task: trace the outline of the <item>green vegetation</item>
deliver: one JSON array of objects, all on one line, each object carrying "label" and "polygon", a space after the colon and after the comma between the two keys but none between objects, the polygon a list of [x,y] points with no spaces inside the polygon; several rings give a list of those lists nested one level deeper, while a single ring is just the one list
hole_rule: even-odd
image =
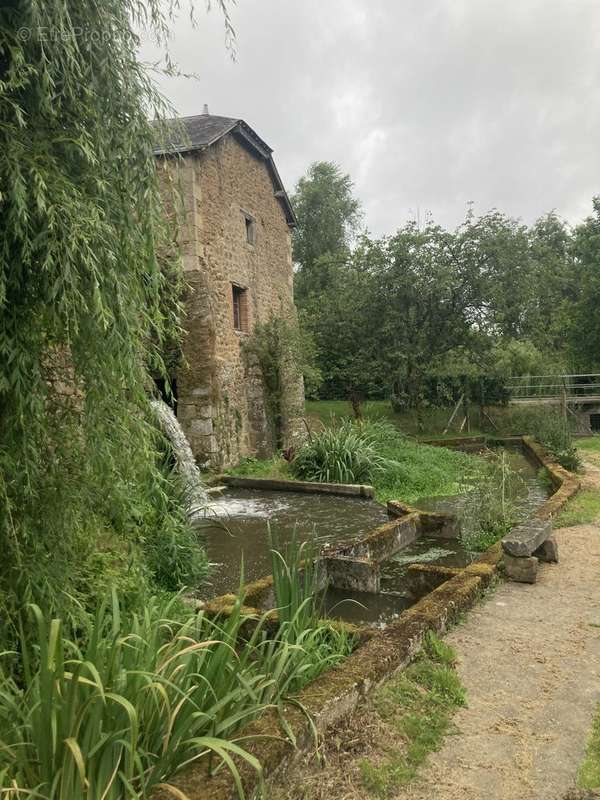
[{"label": "green vegetation", "polygon": [[451,726],[452,716],[456,708],[466,705],[466,693],[454,668],[455,655],[451,648],[431,633],[425,639],[422,654],[405,670],[384,685],[376,694],[374,702],[379,716],[401,739],[401,746],[390,746],[382,757],[375,760],[364,760],[361,764],[364,785],[370,793],[381,798],[391,797],[397,789],[415,779],[419,768],[425,761],[430,753],[439,750]]},{"label": "green vegetation", "polygon": [[490,451],[472,489],[468,494],[461,515],[461,538],[466,548],[471,551],[482,552],[499,540],[522,518],[516,499],[523,484],[521,477],[512,470],[504,451],[499,454]]},{"label": "green vegetation", "polygon": [[[600,198],[594,198],[592,215],[572,229],[552,211],[530,226],[497,210],[477,217],[470,207],[463,223],[449,231],[430,218],[421,226],[412,221],[395,228],[395,233],[376,238],[361,228],[361,208],[353,193],[353,180],[334,163],[320,162],[312,165],[296,187],[295,199],[299,212],[294,238],[296,296],[301,322],[316,342],[316,363],[323,384],[309,396],[350,400],[357,417],[364,399],[392,398],[395,409],[417,413],[417,431],[422,432],[421,415],[429,416],[431,406],[452,408],[463,396],[469,406],[488,406],[506,401],[505,378],[517,375],[539,376],[600,369],[600,327],[595,309],[600,292],[599,264]],[[459,421],[469,416],[474,430],[479,409],[469,407]]]},{"label": "green vegetation", "polygon": [[588,741],[584,760],[579,769],[577,779],[578,786],[584,789],[600,789],[600,707],[598,707],[592,725],[592,727]]},{"label": "green vegetation", "polygon": [[577,440],[577,448],[585,452],[585,453],[600,454],[600,436],[596,435],[588,438],[582,438]]},{"label": "green vegetation", "polygon": [[374,424],[358,424],[347,421],[310,434],[308,441],[298,450],[291,462],[291,471],[298,479],[312,481],[346,483],[370,483],[388,467],[386,461],[380,453],[378,446],[380,439],[373,430]]},{"label": "green vegetation", "polygon": [[327,668],[334,665],[351,652],[356,644],[356,638],[347,632],[343,626],[331,626],[323,622],[323,593],[318,591],[315,547],[309,542],[299,542],[295,532],[290,541],[283,548],[275,532],[270,529],[271,560],[275,600],[281,637],[286,641],[294,642],[299,649],[297,676],[294,680],[292,688],[296,689],[312,680]]},{"label": "green vegetation", "polygon": [[248,477],[282,479],[289,480],[293,478],[289,468],[289,462],[283,459],[279,454],[268,459],[244,458],[236,467],[230,468],[227,472],[231,475],[241,477]]},{"label": "green vegetation", "polygon": [[[482,460],[476,456],[443,448],[419,444],[403,436],[395,426],[383,420],[370,422],[354,423],[346,421],[313,435],[313,439],[298,451],[290,465],[282,458],[265,460],[247,460],[238,468],[230,470],[230,474],[267,478],[289,478],[300,477],[315,480],[344,480],[350,482],[372,481],[378,500],[383,503],[395,499],[411,503],[420,497],[457,494],[467,489],[476,473],[481,469]],[[300,464],[297,472],[296,461]]]},{"label": "green vegetation", "polygon": [[[236,730],[267,708],[278,704],[350,652],[355,642],[349,635],[316,619],[313,578],[306,571],[303,584],[297,576],[302,550],[297,548],[289,557],[274,555],[280,566],[276,590],[302,601],[288,605],[274,634],[267,634],[267,613],[259,620],[242,614],[243,593],[236,600],[230,615],[212,620],[202,613],[191,615],[177,599],[149,598],[142,613],[122,613],[116,595],[77,631],[68,633],[68,626],[32,605],[36,638],[22,637],[19,662],[15,653],[5,653],[0,668],[0,793],[18,793],[54,800],[93,800],[149,797],[152,789],[165,784],[183,765],[212,753],[215,770],[224,764],[230,769],[243,796],[233,756],[244,759],[260,772],[260,764],[236,742]],[[253,632],[248,640],[248,622],[254,622]]]},{"label": "green vegetation", "polygon": [[[153,150],[158,130],[149,118],[161,119],[170,111],[155,88],[151,72],[138,58],[139,30],[166,46],[170,16],[176,5],[155,0],[106,0],[100,15],[93,0],[66,0],[60,3],[4,4],[0,18],[1,62],[0,105],[0,232],[0,547],[6,567],[0,573],[0,647],[17,645],[20,608],[28,601],[83,626],[110,585],[116,585],[125,604],[142,607],[147,592],[180,587],[182,581],[201,579],[207,565],[197,542],[190,534],[177,483],[164,467],[164,441],[155,426],[147,391],[153,376],[167,377],[162,354],[178,345],[182,277],[172,217],[165,212]],[[180,209],[175,185],[167,202],[176,217]]]},{"label": "green vegetation", "polygon": [[577,785],[584,789],[600,789],[600,705],[597,710],[592,723],[592,727],[585,752],[585,757],[581,765],[577,774]]},{"label": "green vegetation", "polygon": [[600,516],[600,492],[594,489],[582,489],[572,498],[568,502],[566,506],[554,519],[554,523],[555,527],[566,527],[584,524],[590,524],[596,521]]},{"label": "green vegetation", "polygon": [[283,423],[286,413],[290,414],[290,409],[286,407],[286,396],[290,389],[298,385],[301,379],[304,381],[305,391],[309,394],[321,382],[320,374],[314,366],[315,354],[313,341],[308,331],[300,328],[294,314],[283,316],[272,316],[267,322],[256,324],[251,334],[244,343],[244,351],[255,358],[261,370],[267,403],[267,411],[275,431],[277,446],[281,447],[283,443]]}]

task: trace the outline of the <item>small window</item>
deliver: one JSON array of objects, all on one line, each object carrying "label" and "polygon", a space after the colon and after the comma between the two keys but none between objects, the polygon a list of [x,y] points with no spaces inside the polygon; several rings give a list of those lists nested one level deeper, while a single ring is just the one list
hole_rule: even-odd
[{"label": "small window", "polygon": [[247,332],[248,328],[247,299],[247,290],[237,285],[233,284],[232,287],[233,314],[234,330],[241,331]]},{"label": "small window", "polygon": [[248,214],[244,213],[245,229],[246,238],[246,242],[252,245],[256,244],[255,243],[255,220]]}]

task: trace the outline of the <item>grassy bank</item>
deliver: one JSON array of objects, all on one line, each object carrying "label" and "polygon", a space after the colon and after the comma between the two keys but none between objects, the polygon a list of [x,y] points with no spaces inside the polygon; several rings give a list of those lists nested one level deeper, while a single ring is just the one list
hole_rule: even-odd
[{"label": "grassy bank", "polygon": [[[440,437],[444,435],[448,437],[489,434],[501,436],[533,433],[532,426],[539,419],[547,419],[549,414],[549,406],[487,406],[483,417],[479,407],[474,405],[469,406],[469,427],[465,424],[461,431],[464,415],[461,408],[450,426],[447,434],[442,433],[447,427],[454,407],[439,407],[429,406],[422,409],[420,415],[422,426],[419,425],[419,416],[414,408],[399,413],[394,411],[388,400],[372,400],[364,403],[362,409],[364,418],[369,421],[386,420],[391,422],[407,435],[422,437]],[[352,408],[349,402],[341,400],[306,401],[305,411],[308,421],[313,425],[330,425],[333,419],[338,421],[353,417]],[[593,437],[590,441],[598,440],[595,452],[600,453],[600,437]]]},{"label": "grassy bank", "polygon": [[[404,432],[411,435],[422,435],[441,436],[447,424],[453,409],[432,407],[424,409],[421,416],[425,429],[420,430],[417,412],[413,409],[400,413],[395,412],[388,401],[380,400],[366,401],[362,408],[364,418],[369,421],[386,420],[391,422]],[[348,401],[338,400],[325,400],[323,401],[307,401],[305,410],[309,423],[328,425],[334,420],[350,419],[353,415],[351,405]],[[447,435],[456,437],[461,421],[460,420]],[[471,427],[470,435],[477,435],[483,433],[476,424]],[[463,431],[464,436],[469,434]]]},{"label": "grassy bank", "polygon": [[370,794],[380,798],[392,797],[399,788],[415,779],[419,768],[426,760],[429,754],[439,750],[451,726],[453,713],[457,708],[466,704],[466,693],[454,668],[455,652],[431,633],[425,640],[423,653],[407,669],[385,684],[376,694],[374,700],[375,710],[389,733],[389,742],[395,743],[369,758],[363,760],[360,765],[364,786]]},{"label": "grassy bank", "polygon": [[[403,436],[399,431],[388,423],[379,423],[365,426],[371,442],[372,457],[377,461],[372,471],[366,465],[356,480],[349,479],[344,482],[373,483],[378,501],[385,503],[392,498],[413,504],[420,497],[458,494],[468,486],[481,468],[481,461],[479,457],[452,450],[420,444]],[[299,476],[296,468],[279,456],[266,460],[248,459],[228,472],[236,476],[292,479],[300,477],[310,480],[340,480],[339,470],[333,471],[328,479],[324,469],[318,473],[322,478],[309,472]],[[339,459],[343,459],[343,454],[338,454]]]},{"label": "grassy bank", "polygon": [[585,758],[578,772],[577,782],[580,787],[584,789],[596,790],[600,788],[600,707],[599,705],[594,718],[590,734],[586,748]]}]

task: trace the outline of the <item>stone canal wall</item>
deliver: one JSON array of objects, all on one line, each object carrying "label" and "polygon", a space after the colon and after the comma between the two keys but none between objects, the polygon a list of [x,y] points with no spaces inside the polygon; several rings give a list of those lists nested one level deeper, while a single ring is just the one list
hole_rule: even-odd
[{"label": "stone canal wall", "polygon": [[[419,601],[383,630],[361,632],[359,646],[345,661],[319,677],[300,692],[294,703],[286,709],[286,730],[282,729],[280,711],[268,712],[239,732],[245,747],[262,765],[264,779],[277,776],[300,754],[315,746],[314,733],[321,736],[333,725],[354,711],[377,686],[408,664],[420,649],[423,638],[428,631],[442,633],[463,613],[473,606],[495,577],[502,560],[501,544],[497,543],[484,552],[477,561],[462,569],[451,569],[433,565],[412,564],[408,570],[410,584],[418,593],[427,592]],[[209,760],[196,762],[174,780],[175,786],[191,800],[236,800],[239,793],[227,769],[211,775]],[[541,446],[528,436],[519,440],[533,462],[548,470],[555,493],[534,513],[540,519],[551,519],[579,489],[579,480],[551,460]],[[261,782],[256,771],[239,759],[238,763],[245,792],[253,797]],[[247,586],[246,601],[265,602],[273,583],[270,577]],[[428,517],[445,515],[426,515],[401,504],[394,504],[396,512],[405,511],[404,520],[419,512],[426,524],[434,524]],[[226,613],[227,603],[232,606],[235,597],[230,595],[212,602],[214,613]],[[169,800],[173,795],[165,790],[156,792],[152,800]],[[452,442],[446,439],[443,446],[452,446]],[[435,529],[443,530],[437,519]]]}]

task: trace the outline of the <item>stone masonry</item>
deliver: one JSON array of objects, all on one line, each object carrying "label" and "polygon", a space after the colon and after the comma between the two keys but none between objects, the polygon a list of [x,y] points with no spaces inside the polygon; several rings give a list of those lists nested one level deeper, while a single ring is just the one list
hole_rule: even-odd
[{"label": "stone masonry", "polygon": [[[276,443],[260,368],[255,358],[243,348],[257,323],[265,323],[274,315],[294,318],[291,231],[294,224],[293,212],[270,155],[270,148],[241,120],[204,115],[183,120],[188,136],[170,143],[156,153],[162,181],[177,181],[185,207],[185,219],[180,233],[187,289],[183,350],[185,365],[176,373],[177,415],[198,461],[218,468],[235,464],[241,457],[255,455],[262,457],[272,454]],[[288,446],[301,435],[304,395],[301,375],[289,373],[286,377],[282,401],[284,446]]]}]

